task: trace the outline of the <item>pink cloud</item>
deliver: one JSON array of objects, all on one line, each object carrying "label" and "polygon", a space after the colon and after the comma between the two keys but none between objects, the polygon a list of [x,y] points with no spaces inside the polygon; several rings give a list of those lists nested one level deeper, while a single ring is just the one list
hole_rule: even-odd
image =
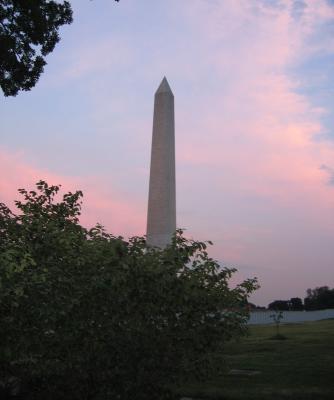
[{"label": "pink cloud", "polygon": [[29,163],[25,160],[23,152],[12,152],[7,149],[0,148],[0,170],[8,172],[2,175],[0,182],[0,201],[14,209],[14,200],[19,199],[20,195],[17,191],[18,188],[34,189],[35,183],[41,179],[46,181],[50,184],[56,185],[61,184],[63,194],[70,191],[82,190],[84,194],[81,221],[84,226],[91,227],[98,222],[105,226],[108,231],[116,235],[122,235],[126,237],[143,234],[145,225],[145,216],[143,207],[130,200],[126,199],[112,187],[110,180],[99,177],[88,176],[84,177],[73,177],[63,176],[38,167]]},{"label": "pink cloud", "polygon": [[[192,193],[193,202],[200,211],[184,218],[195,233],[213,240],[215,245],[211,252],[216,258],[240,265],[253,266],[254,274],[259,275],[265,289],[256,296],[257,302],[268,296],[270,290],[279,297],[282,290],[293,295],[293,288],[297,285],[295,278],[298,274],[303,275],[296,290],[302,295],[302,291],[317,281],[311,272],[313,263],[319,264],[323,278],[331,282],[330,267],[334,262],[326,237],[334,235],[334,225],[331,221],[334,210],[334,189],[327,184],[328,172],[321,165],[333,166],[334,154],[334,143],[317,139],[326,130],[320,119],[327,110],[311,103],[311,99],[297,92],[302,83],[290,72],[296,64],[322,50],[333,49],[333,38],[325,37],[310,46],[310,39],[322,23],[334,20],[334,9],[324,0],[308,1],[303,15],[297,21],[292,14],[292,0],[281,1],[283,7],[276,9],[265,6],[265,2],[251,2],[259,5],[258,10],[250,9],[249,1],[233,0],[221,2],[210,2],[195,1],[191,10],[184,10],[198,46],[198,71],[206,71],[207,81],[216,83],[207,89],[203,83],[190,104],[183,102],[178,118],[179,128],[177,159],[182,168],[190,168],[194,177],[187,184],[188,175],[182,175],[180,187],[187,186],[196,188]],[[197,85],[202,75],[193,73],[184,77]],[[288,284],[284,279],[292,273]],[[203,229],[204,219],[209,228]],[[272,284],[271,279],[276,279],[276,287]],[[196,200],[201,195],[202,202]],[[246,271],[248,277],[251,269]],[[186,201],[182,205],[186,209]]]},{"label": "pink cloud", "polygon": [[[324,185],[324,172],[319,170],[320,165],[330,163],[334,158],[334,147],[331,143],[314,140],[324,129],[319,119],[324,111],[312,105],[306,97],[297,93],[298,82],[285,71],[297,60],[303,57],[307,48],[307,40],[319,18],[334,18],[333,7],[329,7],[325,1],[319,1],[316,7],[314,2],[307,2],[306,15],[300,23],[296,22],[291,13],[292,2],[287,0],[283,2],[284,7],[278,11],[258,4],[265,17],[260,13],[250,13],[245,1],[241,0],[210,4],[199,1],[195,2],[196,6],[190,11],[192,24],[207,41],[208,53],[202,56],[199,62],[216,67],[217,83],[221,85],[222,92],[204,93],[201,103],[192,102],[188,110],[181,111],[181,118],[184,122],[180,129],[186,131],[179,143],[178,155],[181,162],[220,168],[231,171],[255,190],[272,191],[273,197],[277,198],[277,181],[289,185],[289,191],[285,190],[280,197],[292,197],[293,193],[301,190],[317,197],[321,194],[319,201],[326,201],[331,190]],[[226,56],[226,52],[230,50],[230,45],[226,38],[234,38],[232,53]],[[194,126],[190,132],[187,122],[195,119]],[[229,80],[225,87],[218,82]]]}]

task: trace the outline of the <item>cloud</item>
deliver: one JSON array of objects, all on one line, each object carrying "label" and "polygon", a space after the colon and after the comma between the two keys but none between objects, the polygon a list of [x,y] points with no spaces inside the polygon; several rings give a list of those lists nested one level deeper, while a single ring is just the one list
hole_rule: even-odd
[{"label": "cloud", "polygon": [[[295,72],[297,67],[301,78],[303,61],[331,48],[332,34],[319,36],[327,22],[334,21],[333,8],[325,1],[280,1],[273,7],[268,7],[268,2],[251,2],[258,7],[249,8],[249,2],[235,0],[220,2],[195,1],[192,10],[184,9],[200,57],[193,72],[181,78],[189,81],[188,86],[197,86],[196,95],[188,105],[184,99],[179,110],[178,160],[183,170],[179,193],[183,187],[193,188],[191,202],[188,196],[181,197],[182,209],[187,211],[183,225],[190,226],[194,232],[214,241],[213,256],[236,265],[255,266],[264,288],[258,297],[267,296],[270,290],[275,291],[272,281],[274,275],[277,283],[277,297],[284,286],[287,293],[298,286],[299,296],[307,286],[312,286],[315,278],[311,271],[314,263],[321,263],[322,274],[330,280],[330,266],[333,261],[324,232],[329,235],[334,234],[331,216],[334,210],[333,191],[324,172],[333,173],[329,167],[318,167],[331,165],[334,155],[333,141],[318,140],[327,129],[321,119],[328,110],[300,92],[302,81]],[[298,285],[295,279],[303,270],[305,275]],[[187,53],[180,56],[194,59],[196,55]],[[284,281],[291,274],[291,284]]]},{"label": "cloud", "polygon": [[63,176],[48,170],[39,168],[26,161],[23,151],[12,152],[4,148],[0,148],[0,167],[1,171],[8,171],[8,174],[3,174],[0,183],[0,202],[4,203],[11,208],[14,209],[14,201],[20,197],[16,189],[23,188],[30,190],[34,188],[36,182],[42,179],[50,184],[62,186],[62,193],[70,191],[82,190],[84,194],[81,221],[84,226],[91,227],[98,222],[105,226],[108,231],[117,235],[122,235],[127,237],[137,235],[142,235],[144,231],[145,216],[143,213],[142,205],[130,200],[126,200],[124,196],[112,187],[112,182],[107,178],[93,176],[77,177]]},{"label": "cloud", "polygon": [[[333,143],[315,140],[325,129],[321,122],[322,109],[316,106],[306,97],[298,93],[299,84],[289,72],[290,68],[301,60],[307,51],[307,40],[315,28],[314,20],[327,15],[328,8],[320,0],[318,10],[304,1],[303,21],[296,24],[291,8],[294,3],[290,1],[280,2],[281,7],[265,17],[257,13],[251,14],[243,1],[221,2],[209,5],[205,2],[196,1],[198,15],[191,14],[194,32],[206,38],[207,54],[202,54],[201,61],[209,76],[211,68],[219,90],[206,89],[203,83],[200,101],[193,101],[180,112],[183,136],[180,140],[179,159],[184,163],[190,163],[198,168],[202,166],[233,172],[235,179],[228,183],[233,186],[233,181],[244,182],[244,189],[266,195],[270,195],[279,202],[290,199],[296,194],[307,191],[310,196],[319,196],[318,188],[323,193],[322,198],[326,203],[327,189],[323,188],[324,180],[318,166],[331,160],[334,155]],[[233,36],[235,49],[231,52],[229,39]],[[262,12],[269,13],[263,3],[258,2]],[[188,121],[194,121],[190,129]],[[202,21],[199,28],[197,18]],[[314,12],[312,20],[310,12]]]},{"label": "cloud", "polygon": [[[69,54],[69,58],[67,61],[67,66],[63,73],[63,78],[67,80],[80,79],[88,79],[96,74],[107,73],[112,70],[114,74],[119,72],[133,62],[133,53],[130,49],[129,43],[121,38],[109,37],[107,39],[103,39],[97,43],[93,41],[90,43],[80,44],[74,53]],[[107,53],[109,57],[105,57]]]},{"label": "cloud", "polygon": [[328,166],[324,164],[320,166],[319,169],[324,171],[328,173],[329,177],[328,178],[328,183],[330,186],[334,186],[334,168]]}]

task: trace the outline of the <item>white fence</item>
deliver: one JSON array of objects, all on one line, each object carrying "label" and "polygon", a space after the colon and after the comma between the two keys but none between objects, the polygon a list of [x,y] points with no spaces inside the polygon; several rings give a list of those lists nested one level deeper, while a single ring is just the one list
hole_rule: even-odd
[{"label": "white fence", "polygon": [[[283,318],[279,321],[282,323],[294,323],[312,321],[316,321],[325,319],[334,318],[334,309],[325,309],[327,310],[305,311],[283,311],[282,314]],[[254,311],[250,312],[250,317],[247,324],[269,324],[274,322],[270,315],[275,314],[275,312],[270,310],[265,311]]]}]

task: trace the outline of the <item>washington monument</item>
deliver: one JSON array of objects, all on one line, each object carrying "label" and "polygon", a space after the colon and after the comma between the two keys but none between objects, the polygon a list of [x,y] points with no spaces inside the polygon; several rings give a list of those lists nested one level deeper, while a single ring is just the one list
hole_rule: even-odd
[{"label": "washington monument", "polygon": [[164,77],[155,94],[154,105],[153,126],[151,156],[148,206],[147,221],[147,245],[163,248],[170,244],[172,236],[175,232],[176,228],[176,200],[175,177],[175,134],[174,111],[174,97],[166,78]]}]

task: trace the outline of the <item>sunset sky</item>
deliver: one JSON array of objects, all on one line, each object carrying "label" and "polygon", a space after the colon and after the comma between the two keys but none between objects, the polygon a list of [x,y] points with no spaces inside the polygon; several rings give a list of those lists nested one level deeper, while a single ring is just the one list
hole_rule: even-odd
[{"label": "sunset sky", "polygon": [[224,265],[236,267],[239,272],[234,282],[247,277],[257,276],[262,287],[250,299],[254,303],[266,306],[271,300],[305,296],[306,288],[326,285],[334,287],[334,0],[145,0],[71,0],[75,21],[61,30],[61,40],[47,60],[45,71],[35,89],[12,98],[2,96],[0,111],[1,130],[0,139],[0,201],[12,206],[19,187],[32,188],[36,181],[43,179],[52,184],[62,184],[64,190],[84,190],[82,222],[88,228],[100,221],[113,234],[126,236],[145,235],[154,92],[165,75],[175,95],[177,207],[177,226],[185,229],[188,237],[215,242],[209,253]]}]

